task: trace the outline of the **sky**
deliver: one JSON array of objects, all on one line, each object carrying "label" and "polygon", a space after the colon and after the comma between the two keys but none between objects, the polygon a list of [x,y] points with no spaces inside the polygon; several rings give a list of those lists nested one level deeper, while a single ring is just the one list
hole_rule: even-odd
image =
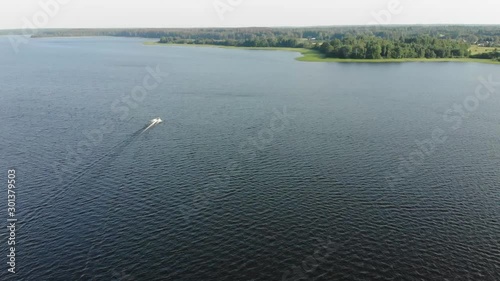
[{"label": "sky", "polygon": [[172,27],[236,27],[265,26],[319,26],[342,25],[393,24],[500,24],[500,0],[478,0],[465,2],[457,0],[0,0],[0,29],[37,28],[100,28],[155,27],[167,28]]}]

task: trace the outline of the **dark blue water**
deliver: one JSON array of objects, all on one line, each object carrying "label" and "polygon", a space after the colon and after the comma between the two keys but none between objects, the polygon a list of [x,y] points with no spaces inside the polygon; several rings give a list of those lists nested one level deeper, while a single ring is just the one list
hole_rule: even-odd
[{"label": "dark blue water", "polygon": [[[0,159],[2,222],[7,220],[7,168],[16,168],[18,221],[15,275],[7,272],[7,230],[1,231],[3,263],[0,280],[310,280],[500,280],[500,85],[481,86],[481,79],[500,81],[500,69],[498,65],[453,63],[353,64],[295,62],[298,53],[214,48],[146,46],[138,39],[95,38],[32,39],[14,55],[6,36],[0,39]],[[143,127],[154,117],[161,117],[165,122],[144,132]]]}]

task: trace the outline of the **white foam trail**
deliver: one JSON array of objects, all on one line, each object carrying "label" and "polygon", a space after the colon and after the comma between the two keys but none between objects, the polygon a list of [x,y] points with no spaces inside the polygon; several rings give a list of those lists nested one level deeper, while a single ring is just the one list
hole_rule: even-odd
[{"label": "white foam trail", "polygon": [[[161,123],[162,122],[161,119],[153,119],[150,125],[147,126],[141,133],[141,134],[143,133],[152,127]],[[161,121],[156,121],[159,120]]]},{"label": "white foam trail", "polygon": [[142,131],[141,133],[143,133],[147,130],[154,126],[155,125],[157,124],[155,123],[153,123],[151,124]]}]

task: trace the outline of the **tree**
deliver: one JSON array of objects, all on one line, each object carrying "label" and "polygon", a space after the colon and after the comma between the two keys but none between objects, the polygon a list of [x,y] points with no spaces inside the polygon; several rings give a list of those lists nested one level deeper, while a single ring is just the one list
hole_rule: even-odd
[{"label": "tree", "polygon": [[344,45],[340,47],[338,57],[341,58],[349,58],[352,52],[352,46],[350,45]]},{"label": "tree", "polygon": [[381,52],[382,54],[382,48],[378,43],[374,42],[370,42],[367,46],[366,54],[366,58],[371,59],[381,59],[382,57]]}]

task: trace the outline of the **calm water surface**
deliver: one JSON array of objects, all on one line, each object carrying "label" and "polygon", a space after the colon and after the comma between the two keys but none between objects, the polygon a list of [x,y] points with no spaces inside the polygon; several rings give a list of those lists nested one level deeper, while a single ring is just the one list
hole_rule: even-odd
[{"label": "calm water surface", "polygon": [[[32,39],[15,55],[6,36],[0,39],[0,172],[2,180],[2,220],[6,222],[6,169],[17,168],[17,209],[18,223],[16,276],[6,272],[7,230],[2,231],[1,254],[4,258],[0,280],[298,280],[299,276],[313,280],[500,280],[500,87],[475,105],[473,97],[482,77],[499,81],[499,65],[450,63],[359,64],[309,63],[294,61],[298,53],[210,48],[145,46],[140,39],[100,38]],[[146,68],[160,69],[159,84],[134,99],[131,92],[151,75]],[[160,116],[166,122],[142,133],[149,119]],[[441,142],[428,143],[437,131]],[[468,104],[461,112],[455,105]]]}]

